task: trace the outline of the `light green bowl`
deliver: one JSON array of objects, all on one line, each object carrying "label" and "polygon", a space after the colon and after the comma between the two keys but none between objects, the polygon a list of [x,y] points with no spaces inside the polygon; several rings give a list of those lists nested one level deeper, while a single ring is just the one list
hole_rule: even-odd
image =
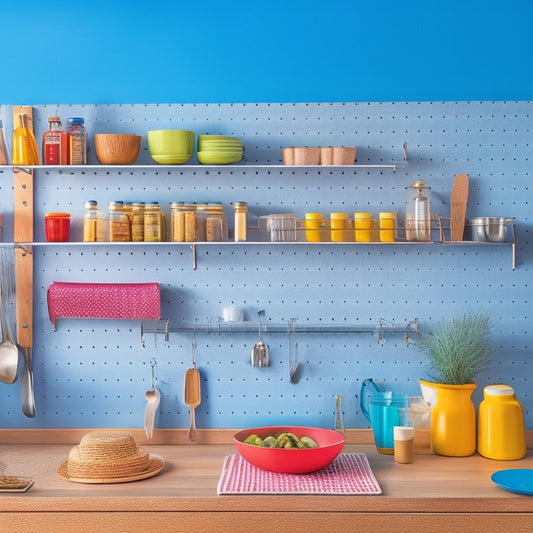
[{"label": "light green bowl", "polygon": [[190,160],[193,154],[175,154],[173,155],[153,155],[151,156],[154,161],[160,164],[166,165],[183,164]]},{"label": "light green bowl", "polygon": [[157,155],[170,156],[183,156],[187,154],[191,157],[194,150],[195,138],[195,132],[186,130],[169,130],[154,130],[148,131],[148,147],[151,156]]},{"label": "light green bowl", "polygon": [[215,165],[224,164],[228,164],[237,163],[241,161],[242,157],[242,152],[198,152],[197,155],[198,161],[202,164]]}]

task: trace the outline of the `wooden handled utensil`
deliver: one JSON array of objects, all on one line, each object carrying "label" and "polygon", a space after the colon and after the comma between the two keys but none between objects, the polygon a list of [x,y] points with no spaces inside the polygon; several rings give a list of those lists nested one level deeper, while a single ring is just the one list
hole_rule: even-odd
[{"label": "wooden handled utensil", "polygon": [[464,231],[469,189],[469,181],[468,174],[456,174],[452,188],[451,201],[451,219],[450,223],[451,229],[451,241],[460,241],[464,240]]},{"label": "wooden handled utensil", "polygon": [[184,382],[184,400],[190,409],[190,425],[188,435],[189,440],[194,442],[196,439],[195,408],[201,404],[201,392],[200,375],[196,365],[196,342],[193,342],[193,367],[186,370]]}]

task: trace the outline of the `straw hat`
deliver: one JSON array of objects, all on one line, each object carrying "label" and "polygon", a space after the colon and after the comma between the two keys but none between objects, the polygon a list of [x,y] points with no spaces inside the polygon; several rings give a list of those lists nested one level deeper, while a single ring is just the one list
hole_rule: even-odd
[{"label": "straw hat", "polygon": [[78,446],[72,448],[69,453],[68,460],[60,464],[57,470],[58,475],[64,479],[75,482],[88,483],[118,483],[139,480],[154,476],[161,471],[165,464],[162,458],[154,454],[149,453],[137,445],[132,435],[122,432],[99,431],[89,433],[83,436]]}]

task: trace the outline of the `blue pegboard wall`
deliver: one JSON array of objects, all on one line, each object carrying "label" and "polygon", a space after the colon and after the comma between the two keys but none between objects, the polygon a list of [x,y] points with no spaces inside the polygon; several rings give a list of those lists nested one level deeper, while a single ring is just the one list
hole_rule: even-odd
[{"label": "blue pegboard wall", "polygon": [[[484,385],[500,380],[513,386],[526,409],[526,427],[533,428],[530,368],[532,337],[529,314],[530,220],[531,102],[399,102],[383,103],[216,104],[40,106],[34,107],[36,137],[40,139],[49,115],[84,116],[89,133],[122,132],[144,135],[138,165],[150,164],[145,131],[168,127],[241,136],[247,160],[245,165],[213,168],[197,165],[194,158],[187,167],[40,169],[35,172],[35,242],[44,241],[43,216],[48,210],[72,212],[72,240],[80,240],[84,200],[96,199],[102,207],[112,200],[158,201],[168,210],[169,201],[222,201],[231,224],[232,201],[248,201],[248,223],[254,226],[257,216],[274,212],[294,212],[301,218],[306,211],[373,211],[403,211],[410,182],[424,178],[432,188],[434,212],[447,216],[453,176],[465,172],[471,177],[468,216],[516,216],[517,232],[517,270],[511,268],[511,246],[485,246],[308,244],[214,244],[197,246],[197,270],[192,270],[192,251],[187,244],[135,245],[34,245],[34,366],[36,419],[28,419],[21,413],[18,385],[0,385],[1,427],[142,427],[146,392],[151,383],[150,358],[157,359],[157,383],[162,393],[157,427],[189,427],[189,413],[183,399],[183,375],[192,362],[192,334],[171,332],[167,343],[162,334],[146,333],[142,344],[139,322],[59,320],[55,333],[48,318],[46,291],[52,281],[121,282],[157,281],[161,284],[163,315],[175,326],[216,319],[227,304],[244,306],[248,320],[257,320],[257,311],[264,309],[271,324],[298,317],[298,324],[353,324],[377,326],[381,317],[398,326],[418,317],[422,331],[466,309],[481,308],[494,320],[494,340],[501,348],[494,363],[479,377],[474,402],[479,403]],[[197,427],[238,427],[287,422],[332,427],[336,394],[342,394],[346,427],[368,427],[355,399],[364,378],[373,377],[392,390],[419,396],[419,377],[427,377],[424,356],[414,345],[406,346],[402,334],[386,334],[381,342],[375,333],[297,333],[301,374],[298,384],[289,382],[287,334],[268,332],[262,338],[271,347],[271,366],[255,369],[248,361],[258,333],[197,333],[198,364],[202,377],[202,404],[197,409]],[[407,141],[409,165],[396,168],[280,168],[281,147],[295,145],[357,145],[357,165],[385,165],[403,161],[402,142]],[[12,241],[12,171],[0,168],[5,241]],[[11,107],[0,108],[6,132],[12,131]]]}]

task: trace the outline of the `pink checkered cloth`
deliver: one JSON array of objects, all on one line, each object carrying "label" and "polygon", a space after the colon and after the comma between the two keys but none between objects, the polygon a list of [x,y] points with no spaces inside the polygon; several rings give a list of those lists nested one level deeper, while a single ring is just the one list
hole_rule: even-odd
[{"label": "pink checkered cloth", "polygon": [[48,289],[47,298],[50,319],[55,330],[57,318],[125,319],[140,320],[161,319],[161,303],[159,283],[85,283],[53,282]]},{"label": "pink checkered cloth", "polygon": [[340,454],[330,465],[318,471],[306,474],[286,474],[267,471],[256,467],[247,462],[238,453],[225,457],[222,473],[217,488],[217,495],[275,494],[324,495],[378,495],[382,493],[381,489],[371,469],[366,454],[344,453]]}]

